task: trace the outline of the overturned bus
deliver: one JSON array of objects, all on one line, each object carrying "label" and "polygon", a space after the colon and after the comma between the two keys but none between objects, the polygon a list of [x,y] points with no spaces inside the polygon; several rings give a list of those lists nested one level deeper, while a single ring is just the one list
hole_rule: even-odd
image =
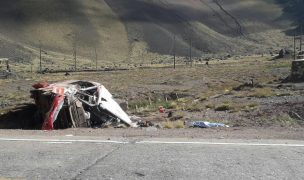
[{"label": "overturned bus", "polygon": [[31,96],[35,101],[38,110],[35,115],[36,122],[38,121],[42,123],[42,129],[45,130],[61,129],[65,128],[90,127],[104,127],[108,125],[118,126],[125,125],[131,127],[136,127],[136,124],[132,122],[130,118],[113,98],[110,92],[102,85],[100,83],[88,81],[71,80],[71,81],[60,82],[52,84],[44,83],[33,84],[34,90],[31,91]]}]

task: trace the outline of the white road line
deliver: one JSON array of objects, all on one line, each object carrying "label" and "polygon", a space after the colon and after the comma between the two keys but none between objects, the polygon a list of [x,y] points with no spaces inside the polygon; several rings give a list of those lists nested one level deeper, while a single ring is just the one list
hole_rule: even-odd
[{"label": "white road line", "polygon": [[52,144],[72,144],[74,142],[45,142],[43,143]]},{"label": "white road line", "polygon": [[129,142],[118,141],[102,140],[92,140],[70,139],[36,139],[32,138],[28,139],[24,138],[25,139],[13,138],[0,138],[0,141],[16,141],[33,142],[53,142],[57,143],[60,142],[75,142],[92,143],[104,143],[121,144],[125,144]]},{"label": "white road line", "polygon": [[207,145],[219,145],[242,146],[275,146],[292,147],[304,147],[304,144],[287,144],[289,143],[284,144],[280,144],[264,143],[230,143],[212,142],[186,142],[188,141],[182,142],[173,142],[167,141],[169,142],[161,141],[138,141],[140,142],[136,142],[136,144],[190,144]]},{"label": "white road line", "polygon": [[[290,147],[304,147],[304,143],[302,144],[281,143],[236,143],[230,142],[232,143],[226,142],[210,142],[204,141],[206,142],[194,141],[143,141],[138,141],[134,143],[137,144],[187,144],[200,145],[204,145],[233,146],[269,146]],[[78,139],[50,139],[30,138],[0,138],[0,141],[9,141],[30,142],[41,142],[53,144],[57,144],[62,143],[62,144],[67,143],[65,144],[76,143],[89,143],[102,144],[106,143],[115,144],[132,144],[135,142],[122,141],[102,140],[98,140]]]}]

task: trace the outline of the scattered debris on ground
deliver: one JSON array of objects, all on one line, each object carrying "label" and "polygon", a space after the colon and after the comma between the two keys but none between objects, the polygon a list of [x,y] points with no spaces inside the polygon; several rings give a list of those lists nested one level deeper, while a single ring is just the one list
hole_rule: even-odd
[{"label": "scattered debris on ground", "polygon": [[186,122],[186,123],[189,127],[198,128],[207,128],[222,127],[229,127],[229,126],[222,123],[213,123],[205,121],[194,121],[190,122]]}]

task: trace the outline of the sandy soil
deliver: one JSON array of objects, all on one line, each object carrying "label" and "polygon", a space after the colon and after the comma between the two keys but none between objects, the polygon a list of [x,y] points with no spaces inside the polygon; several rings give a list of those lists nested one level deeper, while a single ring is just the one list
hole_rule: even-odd
[{"label": "sandy soil", "polygon": [[25,137],[34,136],[40,136],[44,137],[53,136],[81,136],[83,137],[88,136],[105,139],[104,138],[110,139],[113,138],[149,138],[147,137],[156,138],[178,138],[219,139],[283,139],[304,140],[304,128],[297,128],[273,127],[271,128],[231,128],[209,129],[159,129],[151,128],[129,129],[115,129],[111,128],[107,129],[72,129],[51,131],[11,130],[0,130],[0,137],[17,137],[21,136]]}]

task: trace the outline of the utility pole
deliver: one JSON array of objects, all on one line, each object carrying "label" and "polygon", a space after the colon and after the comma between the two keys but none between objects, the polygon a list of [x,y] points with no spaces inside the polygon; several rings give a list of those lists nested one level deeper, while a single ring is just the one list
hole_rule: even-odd
[{"label": "utility pole", "polygon": [[77,38],[78,38],[76,33],[75,33],[71,35],[72,41],[73,54],[74,62],[74,70],[76,73],[77,69]]},{"label": "utility pole", "polygon": [[96,72],[98,68],[98,59],[97,48],[95,46],[95,61],[96,65],[95,63],[96,67]]},{"label": "utility pole", "polygon": [[7,68],[6,68],[8,72],[11,72],[9,62],[9,60],[7,58],[6,65]]},{"label": "utility pole", "polygon": [[191,68],[193,66],[192,57],[192,37],[190,37],[190,45],[189,43],[190,49],[190,60]]},{"label": "utility pole", "polygon": [[174,40],[173,44],[173,48],[174,60],[174,69],[176,69],[176,43],[175,45],[176,41],[176,37],[174,33],[174,37],[173,40]]},{"label": "utility pole", "polygon": [[303,34],[302,23],[300,26],[300,52],[302,52],[302,32]]},{"label": "utility pole", "polygon": [[294,60],[296,60],[296,29],[294,32]]},{"label": "utility pole", "polygon": [[75,44],[73,50],[75,51],[73,52],[74,58],[74,71],[78,70],[77,69],[77,56],[76,43]]},{"label": "utility pole", "polygon": [[40,65],[39,66],[40,68],[39,69],[41,74],[42,70],[42,53],[41,40],[39,43],[39,47],[40,57],[39,55],[40,59]]}]

